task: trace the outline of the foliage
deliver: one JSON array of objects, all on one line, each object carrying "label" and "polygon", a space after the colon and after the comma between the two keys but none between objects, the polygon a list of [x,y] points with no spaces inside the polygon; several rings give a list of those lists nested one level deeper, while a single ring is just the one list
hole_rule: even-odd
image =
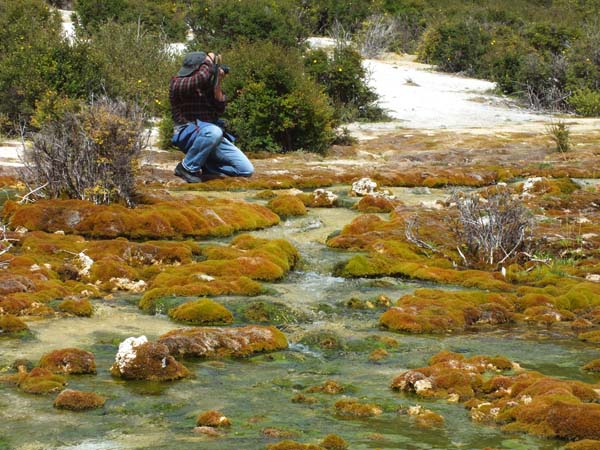
[{"label": "foliage", "polygon": [[588,88],[584,88],[576,91],[568,100],[569,105],[575,110],[575,112],[583,116],[589,117],[596,116],[600,116],[600,90],[592,90]]},{"label": "foliage", "polygon": [[326,96],[315,82],[304,74],[303,63],[299,51],[282,47],[271,42],[242,43],[226,55],[226,61],[234,68],[225,81],[225,89],[228,94],[229,104],[226,113],[232,133],[238,137],[240,146],[246,150],[288,151],[302,149],[315,152],[322,152],[327,148],[333,137],[333,111]]},{"label": "foliage", "polygon": [[419,57],[426,62],[436,64],[441,70],[453,72],[466,72],[475,75],[480,69],[480,62],[491,39],[488,33],[476,22],[468,18],[463,20],[442,22],[438,26],[430,28],[426,31],[418,51]]},{"label": "foliage", "polygon": [[156,33],[160,32],[172,39],[183,40],[187,32],[187,27],[184,19],[188,9],[185,3],[173,0],[105,0],[101,1],[91,0],[76,0],[75,9],[81,27],[88,32],[92,32],[107,23],[116,22],[121,24],[132,23],[143,25],[145,29]]},{"label": "foliage", "polygon": [[52,198],[73,198],[87,200],[100,204],[122,201],[129,205],[134,204],[134,177],[139,153],[145,144],[144,133],[144,119],[139,108],[120,101],[114,101],[104,98],[87,107],[79,113],[66,113],[61,120],[48,122],[44,124],[40,132],[34,135],[32,149],[27,154],[25,177],[32,188],[42,187],[36,193]]},{"label": "foliage", "polygon": [[380,120],[384,118],[384,111],[376,105],[377,95],[369,86],[367,82],[367,73],[363,65],[360,54],[350,46],[342,45],[336,47],[331,57],[324,50],[313,50],[306,53],[305,60],[306,71],[324,86],[325,91],[333,101],[338,118],[343,122],[347,122],[358,119],[375,120]]},{"label": "foliage", "polygon": [[552,123],[547,126],[547,131],[549,135],[556,145],[556,151],[563,153],[567,152],[571,149],[570,136],[570,129],[568,125],[563,120],[559,120]]},{"label": "foliage", "polygon": [[[196,37],[197,43],[201,43],[208,50],[230,48],[241,40],[250,41],[268,40],[276,44],[286,47],[294,47],[308,36],[312,27],[310,17],[300,1],[294,0],[246,0],[242,2],[238,0],[201,0],[194,3],[188,19]],[[262,60],[268,55],[256,54],[257,59]]]},{"label": "foliage", "polygon": [[103,84],[107,95],[114,98],[121,98],[129,102],[134,102],[142,106],[150,112],[159,115],[168,109],[168,84],[170,77],[174,75],[179,68],[180,59],[167,50],[165,41],[161,39],[159,35],[141,30],[134,24],[126,24],[108,23],[101,26],[91,37],[89,57],[101,64]]}]

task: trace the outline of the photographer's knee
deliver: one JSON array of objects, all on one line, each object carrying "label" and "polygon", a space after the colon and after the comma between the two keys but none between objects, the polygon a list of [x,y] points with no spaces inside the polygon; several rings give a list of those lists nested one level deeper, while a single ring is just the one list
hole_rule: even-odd
[{"label": "photographer's knee", "polygon": [[222,141],[223,137],[223,133],[222,129],[215,125],[207,125],[203,131],[202,136],[206,139],[210,140],[211,145],[218,145]]}]

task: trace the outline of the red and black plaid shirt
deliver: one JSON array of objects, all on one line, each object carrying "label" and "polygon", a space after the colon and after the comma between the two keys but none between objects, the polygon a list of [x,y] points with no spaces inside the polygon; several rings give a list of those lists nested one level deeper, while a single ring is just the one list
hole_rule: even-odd
[{"label": "red and black plaid shirt", "polygon": [[185,77],[180,77],[176,76],[171,79],[169,90],[169,97],[173,119],[176,126],[195,121],[197,119],[207,122],[214,123],[225,110],[225,101],[218,101],[214,98],[213,87],[211,83],[211,77],[213,70],[213,65],[209,63],[203,63],[192,75]]}]

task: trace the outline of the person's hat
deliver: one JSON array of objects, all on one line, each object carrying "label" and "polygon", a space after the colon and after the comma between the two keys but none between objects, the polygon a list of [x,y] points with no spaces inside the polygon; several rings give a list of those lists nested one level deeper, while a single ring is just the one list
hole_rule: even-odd
[{"label": "person's hat", "polygon": [[189,76],[191,74],[203,63],[206,58],[206,54],[203,52],[192,52],[185,55],[182,66],[179,71],[177,75],[181,77]]}]

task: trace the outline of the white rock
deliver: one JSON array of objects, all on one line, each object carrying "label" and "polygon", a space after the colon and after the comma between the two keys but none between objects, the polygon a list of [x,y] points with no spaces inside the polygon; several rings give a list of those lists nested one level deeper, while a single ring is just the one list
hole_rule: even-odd
[{"label": "white rock", "polygon": [[195,276],[200,280],[205,281],[211,282],[209,281],[214,281],[215,277],[213,277],[207,274],[203,273],[200,273]]},{"label": "white rock", "polygon": [[147,337],[143,335],[139,337],[129,337],[124,341],[120,343],[118,351],[115,358],[115,363],[121,372],[134,360],[136,356],[136,352],[135,348],[139,346],[148,342]]},{"label": "white rock", "polygon": [[415,382],[414,385],[416,393],[420,393],[424,391],[431,390],[433,387],[431,381],[428,379],[423,379]]},{"label": "white rock", "polygon": [[586,280],[594,282],[600,282],[600,274],[587,274],[585,278],[586,278]]},{"label": "white rock", "polygon": [[538,183],[544,180],[544,178],[542,177],[531,177],[526,180],[523,184],[522,193],[522,197],[531,197],[533,196],[530,192],[535,186]]},{"label": "white rock", "polygon": [[337,202],[338,196],[332,192],[324,189],[319,188],[314,191],[313,194],[315,201],[323,202],[330,206],[332,206]]},{"label": "white rock", "polygon": [[79,262],[81,265],[79,272],[78,272],[80,276],[85,276],[89,275],[91,267],[93,266],[94,262],[91,258],[82,251],[77,255],[78,257]]},{"label": "white rock", "polygon": [[352,184],[351,193],[352,195],[361,196],[372,194],[376,191],[378,186],[376,182],[375,182],[369,178],[361,178],[360,180],[356,181]]},{"label": "white rock", "polygon": [[143,280],[133,281],[126,278],[116,278],[114,277],[109,280],[114,285],[115,289],[129,291],[133,293],[140,293],[146,291],[147,283]]}]

